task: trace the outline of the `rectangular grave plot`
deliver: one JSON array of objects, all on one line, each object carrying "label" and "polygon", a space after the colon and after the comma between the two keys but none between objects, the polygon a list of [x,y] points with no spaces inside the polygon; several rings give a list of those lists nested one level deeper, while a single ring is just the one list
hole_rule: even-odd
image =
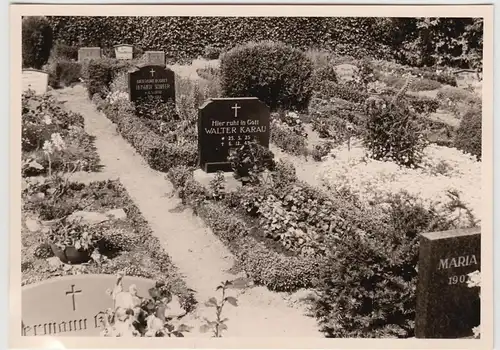
[{"label": "rectangular grave plot", "polygon": [[481,241],[479,228],[428,233],[421,236],[418,270],[417,304],[416,315],[416,338],[446,338],[450,339],[468,337],[472,335],[472,328],[478,325],[480,321],[480,301],[477,288],[471,288],[467,287],[468,274],[480,269],[481,254],[480,249]]}]

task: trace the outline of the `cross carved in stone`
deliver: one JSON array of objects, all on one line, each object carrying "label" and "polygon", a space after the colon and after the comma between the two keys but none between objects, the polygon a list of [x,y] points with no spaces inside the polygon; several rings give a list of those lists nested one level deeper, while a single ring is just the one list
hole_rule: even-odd
[{"label": "cross carved in stone", "polygon": [[71,285],[71,289],[70,291],[66,291],[66,295],[71,295],[72,299],[73,310],[76,311],[75,295],[83,292],[81,291],[83,290],[75,290],[75,285]]},{"label": "cross carved in stone", "polygon": [[238,106],[237,102],[233,107],[231,107],[232,110],[233,108],[235,112],[234,117],[237,118],[238,109],[242,108],[240,107],[242,106]]},{"label": "cross carved in stone", "polygon": [[150,72],[152,77],[154,77],[154,73],[155,73],[154,69],[152,68]]}]

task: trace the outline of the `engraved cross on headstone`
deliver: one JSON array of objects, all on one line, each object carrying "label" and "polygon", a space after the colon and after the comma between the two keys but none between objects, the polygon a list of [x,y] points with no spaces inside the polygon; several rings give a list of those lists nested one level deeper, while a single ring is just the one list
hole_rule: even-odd
[{"label": "engraved cross on headstone", "polygon": [[155,74],[154,68],[153,70],[152,68],[150,72],[152,77],[154,77],[154,72]]},{"label": "engraved cross on headstone", "polygon": [[71,291],[67,291],[66,294],[67,295],[71,295],[72,299],[73,310],[76,311],[75,294],[81,293],[83,291],[81,290],[75,290],[75,285],[71,285]]},{"label": "engraved cross on headstone", "polygon": [[230,108],[235,110],[235,116],[234,114],[235,119],[237,117],[237,113],[238,109],[242,108],[236,103],[233,107]]}]

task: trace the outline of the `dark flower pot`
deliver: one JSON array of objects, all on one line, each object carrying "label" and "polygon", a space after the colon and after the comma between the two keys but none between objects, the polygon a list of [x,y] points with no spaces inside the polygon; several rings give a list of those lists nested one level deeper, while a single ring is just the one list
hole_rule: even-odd
[{"label": "dark flower pot", "polygon": [[50,246],[55,256],[59,258],[63,263],[76,264],[80,264],[88,262],[91,258],[92,250],[78,250],[73,246],[67,246],[63,249],[52,243],[51,242]]}]

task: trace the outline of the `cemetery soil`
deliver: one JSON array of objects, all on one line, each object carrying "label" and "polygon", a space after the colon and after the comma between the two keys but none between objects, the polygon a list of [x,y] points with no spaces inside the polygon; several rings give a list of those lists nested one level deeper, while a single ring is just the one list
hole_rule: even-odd
[{"label": "cemetery soil", "polygon": [[[228,250],[204,224],[201,219],[193,215],[189,209],[178,210],[181,201],[172,195],[173,187],[164,174],[151,169],[142,158],[118,133],[115,125],[95,109],[94,105],[88,100],[85,88],[80,86],[52,92],[60,101],[66,101],[65,108],[84,115],[86,132],[96,137],[95,144],[104,167],[102,171],[109,179],[118,178],[142,213],[165,250],[179,270],[188,286],[196,291],[195,297],[200,303],[196,311],[182,322],[194,327],[193,332],[185,336],[202,336],[197,330],[202,322],[203,317],[214,319],[214,309],[205,307],[203,302],[212,297],[219,297],[215,289],[220,282],[233,279],[240,276],[231,272],[235,262],[234,258]],[[238,307],[226,306],[222,316],[229,318],[227,330],[223,336],[268,337],[322,337],[314,318],[305,315],[307,311],[304,304],[297,302],[292,307],[285,300],[298,300],[298,294],[303,295],[308,293],[301,291],[294,295],[272,292],[263,287],[255,287],[229,292],[239,300]]]}]

